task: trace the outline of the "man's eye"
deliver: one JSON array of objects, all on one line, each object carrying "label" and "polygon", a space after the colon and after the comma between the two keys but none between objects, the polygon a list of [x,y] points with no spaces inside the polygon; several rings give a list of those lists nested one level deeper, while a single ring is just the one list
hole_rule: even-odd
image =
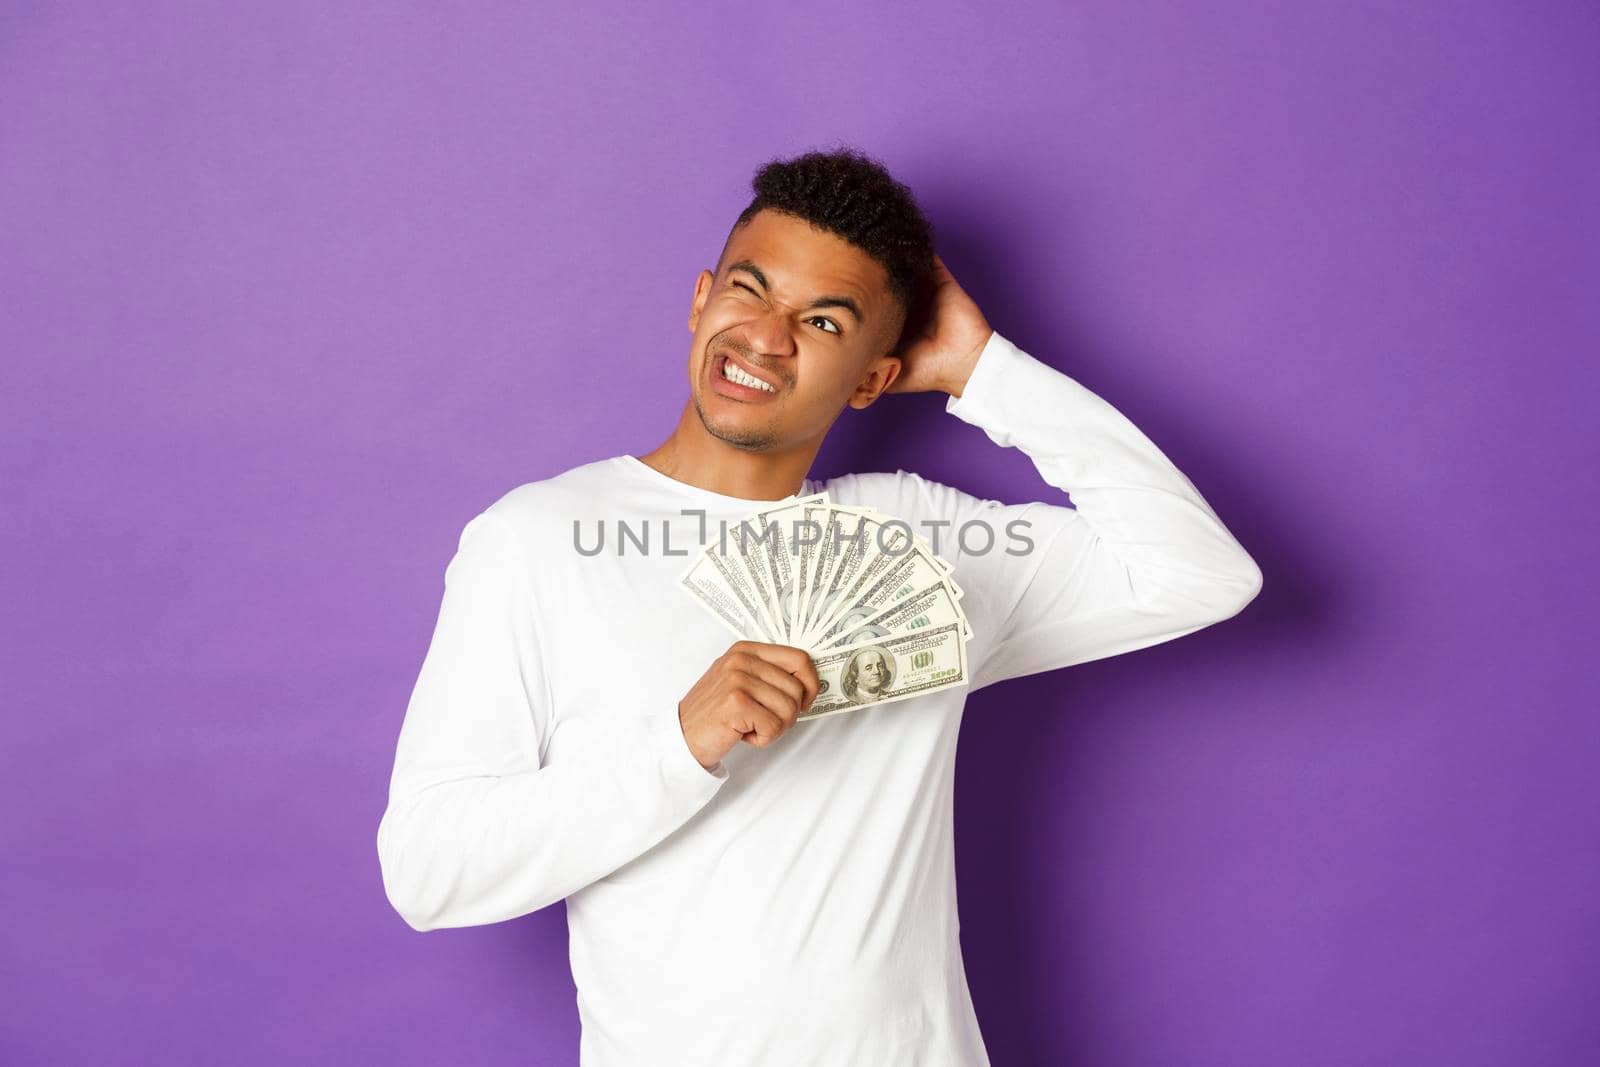
[{"label": "man's eye", "polygon": [[[833,328],[829,332],[836,334],[842,333],[842,329],[832,320],[826,317],[820,316],[815,316],[807,321],[817,322],[818,321],[826,323]],[[731,287],[742,289],[760,298],[760,294],[755,290],[742,282],[734,281],[730,283]]]}]

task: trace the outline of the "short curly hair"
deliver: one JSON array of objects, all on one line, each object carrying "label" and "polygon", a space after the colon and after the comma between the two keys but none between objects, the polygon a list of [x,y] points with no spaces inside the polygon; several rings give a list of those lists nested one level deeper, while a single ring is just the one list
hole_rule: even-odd
[{"label": "short curly hair", "polygon": [[881,163],[856,149],[842,147],[829,151],[813,150],[789,159],[772,159],[759,168],[751,182],[755,197],[732,224],[716,267],[719,273],[731,236],[763,209],[787,213],[841,237],[884,266],[890,291],[908,317],[926,292],[934,261],[933,226],[923,213],[910,189],[893,178]]}]

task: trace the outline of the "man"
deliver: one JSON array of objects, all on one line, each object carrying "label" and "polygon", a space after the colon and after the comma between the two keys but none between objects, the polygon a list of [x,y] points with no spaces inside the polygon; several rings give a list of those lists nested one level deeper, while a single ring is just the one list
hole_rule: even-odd
[{"label": "man", "polygon": [[[988,1063],[964,976],[958,934],[952,824],[953,759],[966,693],[999,681],[1156,645],[1233,616],[1259,592],[1262,574],[1192,485],[1152,442],[1105,400],[997,334],[933,251],[929,227],[908,190],[867,157],[846,150],[772,162],[755,175],[753,202],[734,224],[715,269],[697,276],[690,313],[689,395],[673,433],[651,453],[605,458],[511,490],[466,524],[449,567],[436,628],[405,716],[377,846],[390,902],[415,930],[498,923],[565,899],[585,1066],[663,1065],[970,1065]],[[818,676],[805,650],[772,643],[733,641],[676,584],[689,552],[773,501],[824,491],[835,504],[873,508],[909,523],[953,569],[970,627],[969,685],[796,723],[817,695]],[[901,470],[813,480],[806,476],[827,431],[845,407],[864,410],[886,392],[945,392],[946,411],[1030,456],[1049,487],[1036,502],[1005,506]],[[620,536],[601,552],[578,546],[609,526]]]}]

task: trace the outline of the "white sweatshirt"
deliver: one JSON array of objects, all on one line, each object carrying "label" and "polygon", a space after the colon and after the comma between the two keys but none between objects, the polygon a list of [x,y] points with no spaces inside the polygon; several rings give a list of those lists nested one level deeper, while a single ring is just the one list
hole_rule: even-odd
[{"label": "white sweatshirt", "polygon": [[1047,500],[1008,506],[900,470],[807,481],[801,490],[905,519],[953,566],[971,628],[970,686],[797,724],[765,750],[739,743],[709,772],[692,756],[678,723],[677,703],[733,638],[676,584],[689,552],[767,502],[728,497],[673,480],[627,454],[514,488],[467,523],[448,567],[438,621],[400,731],[388,801],[376,838],[384,885],[393,907],[417,931],[496,923],[566,900],[584,1067],[973,1066],[989,1063],[965,979],[958,934],[952,812],[955,747],[967,692],[988,684],[1156,645],[1233,616],[1260,591],[1261,572],[1188,480],[1142,432],[1102,398],[993,333],[950,413],[1027,454],[1053,489]]}]

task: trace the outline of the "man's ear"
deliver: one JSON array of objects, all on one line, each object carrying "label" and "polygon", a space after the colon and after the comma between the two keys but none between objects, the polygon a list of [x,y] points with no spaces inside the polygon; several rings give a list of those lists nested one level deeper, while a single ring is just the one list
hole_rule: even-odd
[{"label": "man's ear", "polygon": [[696,278],[688,324],[689,331],[693,334],[697,328],[698,319],[708,296],[714,277],[713,273],[703,269]]},{"label": "man's ear", "polygon": [[899,375],[902,365],[902,359],[893,355],[885,355],[875,360],[870,366],[866,375],[848,399],[849,406],[859,410],[867,408],[887,389]]}]

